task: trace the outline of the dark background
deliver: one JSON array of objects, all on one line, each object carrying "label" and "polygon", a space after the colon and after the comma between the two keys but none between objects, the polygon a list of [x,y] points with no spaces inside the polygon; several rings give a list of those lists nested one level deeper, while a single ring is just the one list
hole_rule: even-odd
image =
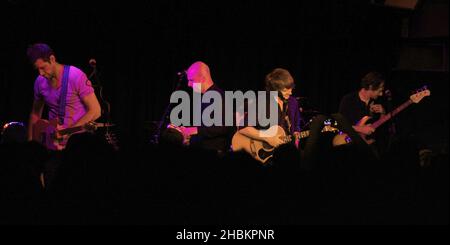
[{"label": "dark background", "polygon": [[403,133],[418,135],[425,143],[448,147],[448,1],[420,0],[415,10],[410,10],[383,6],[383,1],[328,1],[320,0],[283,2],[279,1],[208,1],[96,2],[72,1],[56,2],[11,0],[2,2],[0,6],[1,45],[0,84],[0,123],[11,121],[27,121],[32,101],[33,83],[37,73],[28,62],[25,54],[27,46],[38,41],[48,43],[56,52],[58,61],[77,66],[89,74],[92,69],[87,65],[90,58],[96,58],[106,99],[111,103],[112,121],[117,124],[122,142],[143,142],[148,140],[148,123],[159,119],[167,103],[177,78],[176,73],[199,59],[210,65],[213,81],[226,90],[262,89],[263,77],[274,68],[283,67],[291,71],[297,83],[296,96],[307,97],[302,102],[305,108],[330,113],[337,111],[340,99],[344,94],[358,88],[360,78],[369,71],[376,70],[386,74],[388,87],[393,91],[395,104],[399,104],[406,100],[412,90],[426,84],[432,89],[432,96],[398,117]]},{"label": "dark background", "polygon": [[[61,63],[75,65],[90,74],[89,59],[96,58],[100,79],[93,79],[95,86],[103,85],[105,98],[111,103],[111,116],[119,137],[120,151],[114,151],[99,135],[75,134],[60,159],[51,157],[38,143],[14,144],[0,144],[0,212],[0,224],[163,224],[290,224],[322,225],[351,224],[448,224],[448,0],[420,0],[415,10],[387,7],[384,0],[296,1],[195,1],[109,2],[63,1],[54,2],[10,0],[0,2],[0,124],[11,121],[27,121],[33,97],[33,84],[37,74],[27,60],[26,49],[31,43],[44,42],[53,47]],[[325,114],[336,112],[341,96],[358,88],[361,77],[369,71],[377,70],[385,74],[388,88],[393,92],[393,105],[404,103],[412,90],[428,84],[432,95],[400,114],[397,120],[399,138],[381,161],[372,159],[368,153],[351,145],[338,149],[329,149],[330,135],[321,136],[318,158],[312,171],[302,171],[303,160],[297,152],[280,149],[273,158],[278,158],[274,166],[262,167],[246,154],[228,154],[223,158],[201,151],[164,145],[147,145],[150,139],[150,122],[158,120],[167,104],[179,72],[199,59],[209,64],[214,81],[225,90],[261,89],[264,76],[277,66],[290,70],[297,83],[295,96],[304,97],[300,102],[304,109],[320,111]],[[55,175],[43,191],[39,182],[40,172],[49,179]]]}]

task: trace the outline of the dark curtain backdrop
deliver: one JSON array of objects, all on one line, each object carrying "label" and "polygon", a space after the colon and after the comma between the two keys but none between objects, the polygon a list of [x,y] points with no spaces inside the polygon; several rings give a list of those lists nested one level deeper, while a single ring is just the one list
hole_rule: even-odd
[{"label": "dark curtain backdrop", "polygon": [[[397,61],[398,47],[401,40],[401,20],[410,12],[374,6],[367,1],[358,0],[340,1],[319,0],[286,2],[261,0],[256,1],[152,1],[148,3],[141,1],[98,2],[70,1],[51,2],[10,0],[1,3],[0,14],[1,35],[0,98],[0,123],[14,120],[27,121],[33,94],[33,83],[37,73],[28,62],[25,53],[27,46],[36,42],[47,42],[55,51],[60,62],[77,66],[89,74],[88,60],[94,57],[97,61],[105,96],[111,102],[113,122],[119,126],[123,140],[146,140],[145,122],[158,120],[168,101],[179,71],[185,69],[194,61],[201,60],[210,65],[213,80],[226,90],[262,89],[263,77],[273,68],[283,67],[291,71],[297,83],[296,96],[306,97],[308,106],[325,113],[332,113],[337,110],[340,98],[346,93],[358,88],[360,78],[369,70],[378,70],[388,76],[388,84],[404,98],[410,90],[420,83],[414,75],[393,74],[392,69]],[[445,117],[438,120],[448,122],[448,98],[442,91],[438,102],[444,104]],[[427,81],[448,88],[448,73],[437,75],[436,81]],[[425,111],[430,111],[431,105],[426,103]]]}]

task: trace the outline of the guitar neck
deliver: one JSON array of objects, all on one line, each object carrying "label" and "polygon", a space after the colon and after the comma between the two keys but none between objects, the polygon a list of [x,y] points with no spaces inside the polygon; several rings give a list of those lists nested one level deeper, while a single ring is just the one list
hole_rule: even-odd
[{"label": "guitar neck", "polygon": [[80,131],[84,129],[84,126],[79,126],[75,127],[63,129],[57,132],[59,132],[59,134],[64,135],[75,133]]},{"label": "guitar neck", "polygon": [[377,128],[386,122],[391,119],[399,113],[405,109],[413,103],[411,100],[409,100],[404,103],[391,112],[382,117],[374,123],[373,122],[372,127],[376,129]]},{"label": "guitar neck", "polygon": [[310,131],[308,130],[304,131],[301,131],[300,134],[299,139],[301,139],[309,137],[310,133]]},{"label": "guitar neck", "polygon": [[[306,131],[304,131],[300,132],[300,137],[299,135],[298,139],[301,139],[309,137],[310,133],[310,131],[308,130]],[[289,135],[285,136],[284,135],[281,139],[285,142],[287,143],[292,141],[293,140],[293,136]]]},{"label": "guitar neck", "polygon": [[[300,137],[299,135],[298,139],[301,139],[309,137],[310,133],[310,131],[308,130],[306,131],[304,131],[300,132]],[[288,136],[284,136],[281,138],[283,141],[287,143],[292,141],[293,140],[293,136],[289,135]]]},{"label": "guitar neck", "polygon": [[[306,131],[301,131],[299,136],[299,140],[300,139],[306,138],[310,136],[310,130],[304,130]],[[328,132],[335,132],[339,130],[336,129],[331,127],[325,126],[321,131],[321,133]]]}]

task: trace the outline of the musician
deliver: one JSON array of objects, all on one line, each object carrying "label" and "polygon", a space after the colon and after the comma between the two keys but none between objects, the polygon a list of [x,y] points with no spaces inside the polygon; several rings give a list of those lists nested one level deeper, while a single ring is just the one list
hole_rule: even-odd
[{"label": "musician", "polygon": [[362,78],[359,91],[349,93],[342,98],[339,108],[339,113],[343,115],[352,125],[353,129],[358,133],[365,135],[371,135],[376,131],[369,123],[365,125],[356,125],[364,116],[370,116],[372,122],[386,113],[385,108],[379,101],[381,96],[383,96],[385,80],[381,74],[377,72],[370,72]]},{"label": "musician", "polygon": [[[30,116],[28,128],[28,140],[32,139],[33,126],[42,116],[44,105],[47,105],[49,110],[49,119],[61,118],[58,129],[80,126],[95,120],[101,116],[101,109],[93,88],[85,73],[76,67],[62,64],[57,61],[54,51],[46,44],[38,43],[29,47],[27,51],[27,55],[34,68],[38,70],[39,74],[34,83],[34,99]],[[65,72],[68,72],[67,89],[64,111],[64,116],[59,115],[61,111],[59,107],[61,102],[62,82]]]},{"label": "musician", "polygon": [[[280,68],[277,68],[265,76],[266,91],[277,91],[279,95],[277,98],[278,108],[278,125],[283,128],[286,133],[294,136],[298,137],[300,133],[300,115],[298,102],[295,98],[291,96],[295,85],[294,80],[288,70]],[[246,125],[238,130],[240,133],[250,138],[257,140],[265,141],[272,146],[277,147],[285,142],[278,136],[268,137],[261,137],[259,130],[268,129],[259,125],[253,126]],[[267,113],[269,110],[269,98],[266,100],[267,104]]]},{"label": "musician", "polygon": [[[230,143],[231,127],[221,126],[204,126],[202,122],[202,126],[196,127],[178,127],[177,129],[181,131],[185,138],[187,137],[190,143],[188,144],[192,147],[215,151],[218,155],[222,155],[228,151]],[[222,112],[224,112],[224,106],[225,100],[224,91],[216,85],[212,79],[208,65],[201,61],[197,61],[190,66],[186,72],[188,82],[188,86],[193,88],[194,84],[200,84],[201,94],[203,94],[209,91],[215,91],[222,95]],[[208,107],[211,103],[201,103],[201,113],[203,114],[204,109]],[[223,118],[223,124],[224,126],[224,115]]]}]

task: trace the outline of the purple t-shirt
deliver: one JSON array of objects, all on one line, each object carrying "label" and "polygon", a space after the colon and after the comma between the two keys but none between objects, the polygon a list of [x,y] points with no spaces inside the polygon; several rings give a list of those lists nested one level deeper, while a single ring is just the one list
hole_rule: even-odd
[{"label": "purple t-shirt", "polygon": [[[80,119],[84,116],[87,110],[81,99],[86,96],[94,92],[91,82],[87,78],[86,74],[82,71],[74,66],[70,66],[70,70],[69,75],[67,91],[65,115],[64,120],[64,127],[69,127],[76,123]],[[55,89],[51,87],[47,79],[42,76],[38,76],[34,85],[34,100],[43,100],[49,108],[49,119],[51,120],[58,117],[60,94],[62,87],[62,85]]]}]

